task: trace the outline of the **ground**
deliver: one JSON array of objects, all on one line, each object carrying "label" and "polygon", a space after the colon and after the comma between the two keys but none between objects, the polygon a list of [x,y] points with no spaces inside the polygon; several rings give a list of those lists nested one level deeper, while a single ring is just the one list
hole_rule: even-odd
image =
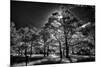
[{"label": "ground", "polygon": [[[50,55],[46,57],[45,57],[42,55],[33,55],[30,57],[28,57],[28,62],[27,63],[28,66],[37,65],[51,64],[56,64],[65,63],[69,63],[80,62],[84,62],[89,61],[87,62],[91,61],[95,61],[95,57],[93,56],[89,57],[91,56],[86,56],[72,55],[71,54],[70,59],[68,58],[63,57],[61,60],[60,57],[56,55]],[[26,58],[25,57],[17,56],[11,56],[11,66],[14,67],[21,66],[25,66],[26,64],[25,62]]]}]

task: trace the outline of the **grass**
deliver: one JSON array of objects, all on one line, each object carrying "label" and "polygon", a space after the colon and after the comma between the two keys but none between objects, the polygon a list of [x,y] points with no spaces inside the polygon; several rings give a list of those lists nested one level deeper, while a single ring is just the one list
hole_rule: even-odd
[{"label": "grass", "polygon": [[[12,61],[10,61],[11,65],[15,64],[22,63],[26,61],[26,57],[18,56],[11,56],[10,60]],[[39,60],[43,59],[43,57],[28,57],[27,61],[29,62]]]},{"label": "grass", "polygon": [[[61,59],[59,58],[53,58],[51,57],[47,58],[43,56],[35,56],[35,55],[32,57],[28,57],[28,61],[29,63],[32,62],[32,65],[44,65],[47,64],[45,65],[50,64],[56,64],[67,63],[69,62],[63,62],[57,59]],[[79,56],[71,56],[72,61],[73,60],[76,59],[76,61],[71,63],[76,63],[79,62],[77,63],[82,62],[90,62],[95,61],[95,57],[91,57]],[[11,65],[25,62],[26,61],[26,57],[18,56],[11,56]],[[48,59],[46,61],[42,61],[44,59]],[[69,61],[71,60],[65,59],[65,61]],[[39,61],[38,60],[42,62],[39,62],[39,63],[35,61]],[[36,63],[33,64],[33,62],[36,62]],[[63,59],[64,59],[64,58],[63,57]]]},{"label": "grass", "polygon": [[45,65],[50,64],[59,64],[63,62],[59,61],[53,61],[47,60],[49,61],[44,61],[40,63],[34,64],[35,65],[44,65],[47,64]]}]

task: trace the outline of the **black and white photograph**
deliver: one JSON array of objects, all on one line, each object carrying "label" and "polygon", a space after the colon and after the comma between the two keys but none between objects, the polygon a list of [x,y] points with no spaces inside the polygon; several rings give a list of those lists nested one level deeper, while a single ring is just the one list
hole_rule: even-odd
[{"label": "black and white photograph", "polygon": [[46,65],[57,64],[66,64],[67,67],[67,64],[89,62],[95,62],[95,20],[95,5],[88,5],[78,4],[60,3],[41,2],[31,1],[33,2],[25,1],[10,0],[10,65],[11,67],[30,66]]}]

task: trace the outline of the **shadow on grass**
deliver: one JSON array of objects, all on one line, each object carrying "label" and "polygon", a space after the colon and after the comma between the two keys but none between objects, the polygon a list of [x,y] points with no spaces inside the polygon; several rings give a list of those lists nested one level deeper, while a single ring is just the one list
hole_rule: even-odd
[{"label": "shadow on grass", "polygon": [[[10,61],[11,65],[15,64],[22,63],[26,61],[26,57],[18,56],[11,56]],[[31,57],[33,58],[29,57],[27,58],[27,62],[29,62],[39,60],[43,59],[43,57]]]},{"label": "shadow on grass", "polygon": [[85,58],[83,59],[78,59],[77,63],[78,62],[94,62],[95,60],[95,58]]}]

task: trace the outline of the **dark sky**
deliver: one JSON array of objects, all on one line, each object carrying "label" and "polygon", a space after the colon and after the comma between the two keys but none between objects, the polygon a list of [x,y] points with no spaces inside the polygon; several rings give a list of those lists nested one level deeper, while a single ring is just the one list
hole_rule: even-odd
[{"label": "dark sky", "polygon": [[[15,22],[17,28],[23,27],[28,25],[32,25],[38,28],[40,28],[43,23],[45,23],[47,21],[48,17],[51,13],[59,8],[60,4],[56,4],[44,3],[34,2],[30,2],[16,1],[11,1],[11,23],[12,21]],[[94,18],[95,12],[94,11],[95,9],[89,6],[88,7],[86,6],[84,7],[77,7],[73,9],[72,10],[73,13],[81,19],[81,20],[94,22]]]}]

